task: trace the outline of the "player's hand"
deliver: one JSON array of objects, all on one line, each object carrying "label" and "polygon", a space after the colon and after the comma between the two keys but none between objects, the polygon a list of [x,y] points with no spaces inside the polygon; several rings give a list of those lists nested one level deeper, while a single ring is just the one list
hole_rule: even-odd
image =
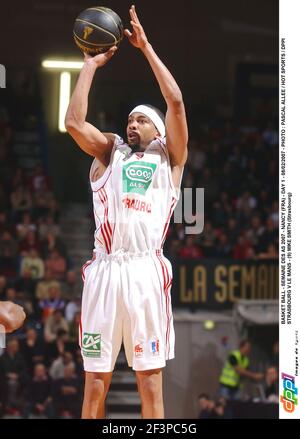
[{"label": "player's hand", "polygon": [[96,68],[104,66],[112,57],[116,51],[117,50],[117,46],[112,46],[107,52],[93,56],[84,53],[84,63],[92,65],[96,67]]},{"label": "player's hand", "polygon": [[0,303],[0,322],[4,327],[6,332],[9,333],[14,331],[20,327],[23,323],[26,317],[23,307],[22,307],[12,302],[6,301]]},{"label": "player's hand", "polygon": [[124,35],[128,38],[130,42],[133,46],[141,49],[145,48],[148,43],[148,40],[141,24],[138,18],[134,5],[133,4],[129,10],[131,20],[130,22],[133,28],[133,31],[131,32],[127,29],[124,30]]}]

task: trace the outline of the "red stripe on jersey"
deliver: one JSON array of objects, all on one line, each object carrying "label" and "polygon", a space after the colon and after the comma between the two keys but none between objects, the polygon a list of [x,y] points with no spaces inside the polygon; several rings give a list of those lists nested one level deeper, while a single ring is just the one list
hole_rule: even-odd
[{"label": "red stripe on jersey", "polygon": [[163,276],[164,285],[164,289],[166,304],[167,321],[166,340],[166,349],[168,353],[168,357],[169,355],[170,347],[170,343],[169,339],[170,335],[170,315],[171,317],[170,310],[170,300],[169,293],[168,289],[170,285],[170,281],[171,277],[170,276],[166,265],[164,261],[161,256],[157,255],[161,265]]},{"label": "red stripe on jersey", "polygon": [[166,237],[170,221],[170,219],[172,215],[174,208],[174,207],[176,203],[176,200],[173,196],[172,199],[171,205],[170,207],[168,216],[165,224],[161,241],[161,247],[163,247]]},{"label": "red stripe on jersey", "polygon": [[104,187],[107,181],[110,176],[112,171],[110,170],[109,174],[108,174],[107,178],[101,187],[102,188],[100,188],[97,190],[95,191],[93,190],[91,191],[96,193],[97,192]]}]

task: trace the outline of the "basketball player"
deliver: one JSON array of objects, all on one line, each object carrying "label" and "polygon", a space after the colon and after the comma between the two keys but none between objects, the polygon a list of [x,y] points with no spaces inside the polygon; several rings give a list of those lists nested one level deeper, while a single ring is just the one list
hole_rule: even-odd
[{"label": "basketball player", "polygon": [[103,418],[105,400],[110,384],[116,360],[123,340],[128,365],[136,371],[137,385],[141,400],[143,418],[164,418],[162,387],[162,369],[168,360],[174,358],[174,334],[170,292],[172,280],[172,266],[163,254],[162,249],[171,215],[178,200],[183,169],[187,156],[188,132],[184,105],[181,92],[173,77],[156,54],[148,40],[139,20],[134,5],[130,9],[132,32],[127,29],[123,32],[134,47],[140,49],[150,64],[167,105],[166,122],[158,111],[147,105],[141,105],[130,111],[127,127],[127,144],[116,134],[101,132],[86,121],[89,91],[96,69],[103,66],[115,52],[116,46],[106,53],[91,57],[86,57],[68,108],[65,124],[69,133],[84,151],[94,157],[90,173],[96,227],[94,257],[83,266],[84,285],[82,303],[82,322],[80,330],[80,340],[86,376],[82,418]]},{"label": "basketball player", "polygon": [[0,301],[0,325],[4,325],[5,332],[9,333],[14,331],[20,327],[21,327],[24,321],[26,316],[23,308],[20,306],[9,301]]}]

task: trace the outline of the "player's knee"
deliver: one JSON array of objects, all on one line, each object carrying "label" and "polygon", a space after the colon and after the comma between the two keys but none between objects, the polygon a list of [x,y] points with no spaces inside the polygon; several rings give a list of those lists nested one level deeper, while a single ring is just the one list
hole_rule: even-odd
[{"label": "player's knee", "polygon": [[141,397],[142,397],[153,403],[161,403],[162,401],[162,394],[161,381],[158,376],[152,375],[144,377],[143,378],[140,382]]},{"label": "player's knee", "polygon": [[105,394],[106,392],[104,379],[100,376],[96,374],[92,376],[91,376],[86,384],[87,386],[87,391],[90,396],[91,399],[105,400]]}]

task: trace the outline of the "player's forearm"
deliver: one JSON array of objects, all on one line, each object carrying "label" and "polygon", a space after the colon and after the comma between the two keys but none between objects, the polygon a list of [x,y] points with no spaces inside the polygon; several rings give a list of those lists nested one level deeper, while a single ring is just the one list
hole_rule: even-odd
[{"label": "player's forearm", "polygon": [[154,73],[160,87],[162,93],[167,104],[180,103],[182,102],[182,94],[179,87],[176,82],[174,78],[167,68],[160,59],[155,52],[151,45],[148,43],[142,50],[150,65]]},{"label": "player's forearm", "polygon": [[88,97],[94,75],[96,70],[96,66],[90,63],[85,63],[81,71],[76,85],[69,104],[65,119],[66,128],[67,127],[74,124],[78,126],[82,125],[85,122],[88,108]]}]

